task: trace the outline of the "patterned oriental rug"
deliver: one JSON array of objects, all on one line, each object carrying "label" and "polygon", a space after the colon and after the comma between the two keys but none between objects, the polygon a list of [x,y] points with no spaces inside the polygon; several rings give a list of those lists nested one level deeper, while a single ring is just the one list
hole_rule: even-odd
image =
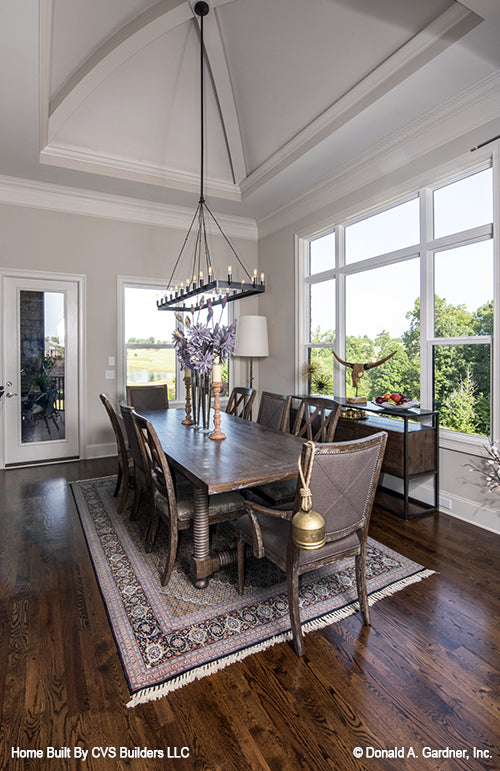
[{"label": "patterned oriental rug", "polygon": [[[180,532],[177,561],[168,586],[161,587],[160,574],[164,563],[166,528],[161,527],[155,547],[149,555],[144,552],[137,522],[130,521],[129,508],[118,516],[117,501],[113,496],[115,477],[106,477],[71,484],[99,584],[131,694],[130,707],[161,697],[191,681],[208,675],[255,652],[291,638],[285,574],[266,559],[248,558],[244,596],[237,595],[237,565],[227,566],[212,577],[206,590],[198,590],[192,585],[189,575],[189,556],[192,551],[190,531]],[[354,564],[353,559],[302,576],[300,590],[301,616],[304,632],[334,623],[357,611]],[[371,604],[431,575],[430,571],[371,539],[368,550],[368,588]],[[212,536],[212,547],[217,550],[235,545],[234,530],[229,522],[218,526]]]}]

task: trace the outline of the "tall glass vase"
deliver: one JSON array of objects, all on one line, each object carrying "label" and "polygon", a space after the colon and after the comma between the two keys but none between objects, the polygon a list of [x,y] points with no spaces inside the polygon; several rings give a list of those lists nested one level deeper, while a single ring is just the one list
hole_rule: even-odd
[{"label": "tall glass vase", "polygon": [[210,412],[211,390],[211,373],[201,374],[197,371],[193,369],[191,378],[192,404],[192,410],[194,426],[202,429],[208,431],[210,427]]},{"label": "tall glass vase", "polygon": [[210,431],[210,414],[211,392],[211,372],[199,375],[200,383],[200,391],[199,398],[200,400],[201,424],[204,431]]},{"label": "tall glass vase", "polygon": [[200,411],[200,400],[199,396],[200,392],[200,376],[196,369],[192,369],[191,376],[191,396],[192,406],[193,424],[195,428],[199,425]]}]

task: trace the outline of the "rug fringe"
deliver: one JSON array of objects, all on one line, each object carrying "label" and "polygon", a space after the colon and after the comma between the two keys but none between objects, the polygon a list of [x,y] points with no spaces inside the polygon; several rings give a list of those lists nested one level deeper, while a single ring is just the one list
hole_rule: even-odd
[{"label": "rug fringe", "polygon": [[234,663],[241,661],[248,656],[266,649],[273,646],[278,643],[284,642],[292,637],[291,630],[257,644],[218,660],[194,669],[162,684],[144,689],[134,694],[131,699],[126,705],[129,708],[158,699],[180,688],[189,683],[215,673]]},{"label": "rug fringe", "polygon": [[[165,683],[143,689],[134,694],[126,706],[131,708],[150,701],[159,699],[189,683],[215,673],[234,663],[241,661],[250,655],[261,651],[292,638],[292,634],[290,630],[224,658],[196,668]],[[342,608],[316,619],[311,620],[301,625],[304,634],[314,630],[318,630],[353,615],[359,608],[357,600]],[[413,575],[392,584],[380,590],[369,595],[369,604],[372,605],[384,598],[391,596],[409,585],[414,584],[436,573],[431,569],[424,569]]]}]

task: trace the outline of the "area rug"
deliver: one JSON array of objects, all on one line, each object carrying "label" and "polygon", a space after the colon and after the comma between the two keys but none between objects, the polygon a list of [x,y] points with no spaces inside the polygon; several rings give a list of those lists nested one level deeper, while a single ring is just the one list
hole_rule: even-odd
[{"label": "area rug", "polygon": [[[199,590],[194,587],[189,577],[189,557],[192,551],[190,531],[181,532],[176,563],[168,587],[161,587],[160,576],[165,559],[166,535],[161,527],[153,552],[145,554],[140,537],[140,523],[130,520],[130,504],[120,516],[113,493],[116,477],[105,477],[72,483],[72,488],[99,584],[131,694],[130,707],[161,697],[191,681],[211,674],[253,653],[291,638],[285,574],[266,559],[248,558],[244,596],[237,595],[237,565],[226,566],[211,578],[207,589]],[[301,579],[300,596],[301,616],[304,632],[334,623],[358,611],[353,559],[305,575]],[[371,539],[368,548],[367,574],[370,604],[430,575],[430,571]],[[217,550],[235,545],[234,531],[230,523],[218,525],[212,536],[212,549]]]}]

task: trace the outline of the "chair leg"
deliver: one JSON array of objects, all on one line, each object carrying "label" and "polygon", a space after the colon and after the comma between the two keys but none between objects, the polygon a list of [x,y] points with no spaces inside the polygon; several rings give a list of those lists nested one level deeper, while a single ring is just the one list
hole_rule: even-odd
[{"label": "chair leg", "polygon": [[117,480],[113,495],[115,497],[117,496],[119,491],[123,476],[122,467],[120,461],[118,464],[118,469]]},{"label": "chair leg", "polygon": [[295,650],[298,656],[303,656],[305,652],[303,635],[300,618],[298,591],[298,585],[299,583],[297,571],[290,568],[287,572],[287,582],[289,609],[293,638]]},{"label": "chair leg", "polygon": [[132,512],[131,519],[135,521],[138,517],[138,511],[142,494],[140,486],[136,480],[134,495],[134,499],[132,508]]},{"label": "chair leg", "polygon": [[368,599],[366,576],[366,550],[364,549],[361,554],[356,556],[355,560],[356,570],[356,579],[357,583],[358,599],[362,618],[365,625],[371,625],[370,614]]},{"label": "chair leg", "polygon": [[[129,485],[129,477],[128,468],[124,468],[122,476],[123,476],[123,483],[122,492],[118,509],[118,512],[121,514],[125,506],[128,497]],[[118,483],[117,485],[117,489],[115,495],[118,491]],[[122,471],[120,466],[120,472]]]},{"label": "chair leg", "polygon": [[245,551],[246,545],[244,539],[238,536],[237,552],[238,574],[238,592],[241,596],[244,592],[245,563]]},{"label": "chair leg", "polygon": [[169,553],[168,552],[167,562],[161,579],[161,583],[164,587],[169,582],[175,561],[177,551],[178,539],[178,530],[177,523],[172,521],[171,517],[170,524]]}]

